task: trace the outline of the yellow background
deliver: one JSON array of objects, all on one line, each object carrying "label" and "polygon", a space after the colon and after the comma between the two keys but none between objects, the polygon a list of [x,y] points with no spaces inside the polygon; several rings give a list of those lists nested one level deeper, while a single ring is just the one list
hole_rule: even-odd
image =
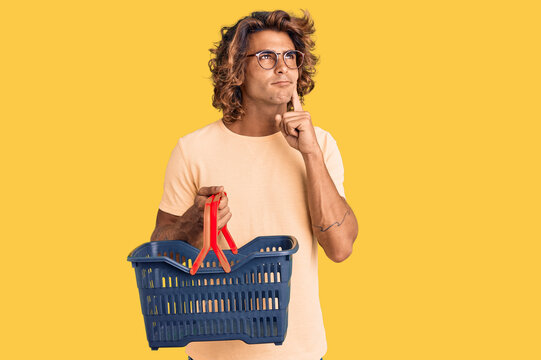
[{"label": "yellow background", "polygon": [[[310,3],[277,0],[262,9],[310,10],[316,25],[317,54],[321,57],[314,91],[305,100],[315,124],[330,132],[338,142],[344,160],[346,194],[360,224],[353,255],[344,263],[334,264],[320,252],[320,292],[328,343],[327,360],[360,359],[540,359],[540,164],[540,12],[533,1],[390,1]],[[134,273],[126,258],[129,251],[150,238],[161,193],[165,166],[177,138],[220,118],[211,104],[212,89],[208,71],[209,49],[219,38],[219,28],[263,7],[257,2],[193,1],[10,1],[0,5],[0,96],[2,175],[1,350],[2,359],[58,358],[97,359],[185,359],[183,348],[150,350],[146,339]]]}]

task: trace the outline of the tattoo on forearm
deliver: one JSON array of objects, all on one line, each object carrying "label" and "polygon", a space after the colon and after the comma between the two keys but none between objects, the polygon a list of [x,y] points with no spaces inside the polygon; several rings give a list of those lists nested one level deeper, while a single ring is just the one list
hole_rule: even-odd
[{"label": "tattoo on forearm", "polygon": [[349,207],[343,217],[343,219],[339,222],[335,222],[327,227],[325,229],[323,226],[315,225],[313,226],[319,228],[321,232],[324,232],[328,230],[332,227],[336,225],[338,228],[345,220],[346,216],[350,213],[350,210]]}]

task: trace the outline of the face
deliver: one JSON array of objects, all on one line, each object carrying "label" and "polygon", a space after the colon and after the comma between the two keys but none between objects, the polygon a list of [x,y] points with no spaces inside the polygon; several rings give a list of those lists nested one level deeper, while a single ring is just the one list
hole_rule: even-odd
[{"label": "face", "polygon": [[259,65],[256,56],[248,57],[245,72],[245,78],[241,88],[245,102],[273,105],[287,104],[291,99],[293,92],[296,88],[298,76],[298,69],[290,69],[284,63],[282,54],[288,50],[295,50],[293,43],[287,33],[270,30],[264,30],[249,35],[248,42],[248,49],[247,54],[252,54],[262,50],[272,50],[280,54],[276,66],[270,70],[264,69]]}]

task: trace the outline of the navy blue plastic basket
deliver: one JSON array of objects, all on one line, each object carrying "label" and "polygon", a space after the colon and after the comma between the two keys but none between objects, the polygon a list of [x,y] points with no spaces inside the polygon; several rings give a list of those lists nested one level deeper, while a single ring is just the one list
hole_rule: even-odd
[{"label": "navy blue plastic basket", "polygon": [[213,251],[209,252],[195,275],[190,275],[189,271],[200,250],[183,241],[161,241],[145,243],[131,252],[128,258],[135,270],[148,341],[152,351],[162,347],[183,347],[193,341],[242,340],[248,344],[269,343],[281,345],[286,337],[292,266],[292,255],[298,251],[298,242],[293,236],[260,236],[238,249],[238,254],[234,254],[229,250],[222,250],[231,264],[231,273],[225,273]]}]

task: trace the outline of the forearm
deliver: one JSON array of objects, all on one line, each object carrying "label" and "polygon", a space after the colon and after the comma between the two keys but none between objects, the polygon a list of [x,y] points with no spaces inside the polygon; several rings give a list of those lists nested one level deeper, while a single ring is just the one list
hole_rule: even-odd
[{"label": "forearm", "polygon": [[192,206],[181,216],[174,223],[164,224],[155,228],[155,229],[151,236],[151,241],[172,240],[180,240],[188,242],[191,245],[197,247],[202,244],[203,228],[203,224],[198,221],[198,217],[196,215],[194,207]]},{"label": "forearm", "polygon": [[358,227],[356,218],[352,210],[344,199],[339,194],[331,178],[325,165],[322,152],[319,152],[313,155],[303,155],[306,167],[307,174],[308,202],[312,224],[318,241],[329,258],[336,262],[344,261],[352,252],[352,247],[357,235]]}]

